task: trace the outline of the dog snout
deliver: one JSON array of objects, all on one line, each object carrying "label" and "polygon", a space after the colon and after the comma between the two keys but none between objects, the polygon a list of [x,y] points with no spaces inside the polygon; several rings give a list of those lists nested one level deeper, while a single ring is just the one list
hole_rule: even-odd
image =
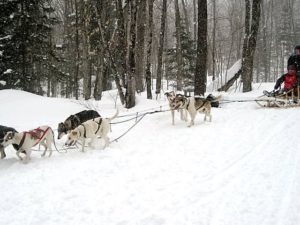
[{"label": "dog snout", "polygon": [[76,141],[72,140],[73,141],[68,141],[64,144],[67,146],[71,146],[75,145]]}]

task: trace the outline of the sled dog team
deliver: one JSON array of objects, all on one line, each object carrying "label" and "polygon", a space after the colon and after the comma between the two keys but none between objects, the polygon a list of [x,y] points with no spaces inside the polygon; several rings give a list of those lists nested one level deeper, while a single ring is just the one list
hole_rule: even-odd
[{"label": "sled dog team", "polygon": [[[110,130],[110,122],[118,116],[119,111],[117,109],[115,114],[110,118],[102,118],[98,112],[94,110],[85,110],[70,116],[65,121],[58,124],[58,139],[61,139],[65,135],[67,135],[67,139],[65,145],[70,146],[75,145],[79,139],[82,144],[82,151],[84,151],[85,143],[87,138],[91,139],[89,146],[93,146],[95,139],[99,137],[104,139],[104,148],[109,145],[109,141],[108,134]],[[31,153],[33,147],[39,144],[45,148],[42,157],[46,155],[47,150],[49,150],[49,158],[52,153],[52,143],[56,149],[54,133],[51,127],[47,126],[42,126],[32,130],[18,133],[15,129],[10,127],[0,126],[0,151],[1,159],[5,158],[6,156],[4,149],[8,145],[12,144],[16,152],[17,157],[25,162],[29,162]],[[206,98],[200,97],[186,97],[181,94],[176,94],[172,91],[165,94],[168,100],[172,118],[172,123],[174,126],[174,114],[176,110],[180,111],[181,119],[187,121],[187,111],[189,114],[191,119],[189,127],[193,125],[197,112],[204,113],[204,122],[208,118],[210,122],[212,121],[211,110],[212,104],[217,102],[220,100],[221,96],[214,98],[210,96]],[[24,158],[20,155],[21,153],[25,154]]]},{"label": "sled dog team", "polygon": [[[102,118],[96,110],[85,110],[70,116],[63,122],[58,124],[58,139],[67,134],[67,140],[65,144],[68,146],[75,145],[78,140],[80,140],[82,144],[82,151],[84,151],[86,137],[92,139],[88,146],[91,146],[97,137],[103,138],[105,142],[104,148],[109,145],[109,139],[107,135],[110,130],[110,121],[117,117],[119,111],[117,110],[115,114],[110,118]],[[32,148],[37,145],[42,145],[45,149],[42,156],[45,156],[48,149],[49,149],[49,158],[52,153],[52,143],[56,148],[54,133],[51,127],[47,126],[41,126],[35,129],[18,133],[15,129],[10,127],[0,126],[0,149],[1,159],[5,158],[6,156],[4,149],[8,145],[12,144],[16,151],[17,157],[25,162],[29,162]],[[21,157],[20,153],[25,154],[25,158]]]}]

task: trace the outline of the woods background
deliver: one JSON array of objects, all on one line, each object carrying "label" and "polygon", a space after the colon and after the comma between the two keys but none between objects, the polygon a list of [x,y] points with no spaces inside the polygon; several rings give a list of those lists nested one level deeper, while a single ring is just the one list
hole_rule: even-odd
[{"label": "woods background", "polygon": [[[204,94],[207,82],[215,79],[228,81],[227,69],[242,58],[242,71],[236,78],[242,77],[243,91],[251,91],[251,82],[272,82],[286,70],[287,59],[300,39],[300,18],[298,14],[300,2],[295,0],[142,0],[10,0],[0,0],[0,89],[15,88],[38,94],[56,97],[79,98],[100,100],[103,91],[117,88],[122,102],[127,108],[135,106],[135,94],[146,91],[149,99],[159,95],[162,91],[162,80],[166,80],[169,87],[177,90],[194,89],[196,94]],[[254,60],[250,61],[252,53]]]}]

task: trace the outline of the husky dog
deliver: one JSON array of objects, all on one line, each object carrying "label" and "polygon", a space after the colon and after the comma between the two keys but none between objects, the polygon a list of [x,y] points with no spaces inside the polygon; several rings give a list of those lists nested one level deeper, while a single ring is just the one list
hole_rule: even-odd
[{"label": "husky dog", "polygon": [[[177,94],[173,102],[171,107],[175,110],[178,109],[185,109],[188,111],[191,118],[191,123],[190,121],[189,127],[195,124],[194,123],[194,122],[197,112],[200,112],[205,114],[204,121],[206,121],[208,116],[210,123],[212,119],[211,110],[211,101],[201,97],[191,97],[187,98],[181,94]],[[215,98],[215,100],[219,100],[222,96],[219,96]]]},{"label": "husky dog", "polygon": [[110,123],[113,119],[117,117],[119,111],[117,110],[115,114],[115,115],[110,118],[103,118],[99,117],[94,119],[89,120],[81,124],[70,132],[67,137],[67,141],[66,141],[65,145],[70,146],[75,145],[78,140],[81,140],[82,144],[82,150],[84,153],[85,142],[86,138],[91,138],[91,143],[90,141],[89,146],[92,146],[93,143],[97,137],[100,137],[104,139],[105,143],[104,148],[108,146],[109,144],[109,139],[107,135],[110,130]]},{"label": "husky dog", "polygon": [[[174,91],[169,91],[171,92],[166,92],[165,94],[169,102],[169,106],[171,111],[172,119],[172,125],[174,125],[175,124],[174,119],[175,110],[172,107],[172,105],[175,99],[176,95]],[[183,120],[187,121],[187,114],[185,109],[179,108],[178,111],[180,111],[180,116],[181,120]]]},{"label": "husky dog", "polygon": [[[6,156],[5,152],[4,147],[2,144],[3,140],[4,140],[4,136],[5,136],[7,132],[11,131],[14,132],[18,132],[13,128],[0,125],[0,149],[1,159],[5,158]],[[17,151],[17,147],[19,147],[15,144],[13,144],[13,146]]]},{"label": "husky dog", "polygon": [[74,129],[80,125],[82,123],[88,120],[100,117],[100,115],[97,111],[93,110],[86,110],[82,111],[73,115],[69,116],[65,121],[58,124],[58,139],[60,139],[66,134],[73,129]]},{"label": "husky dog", "polygon": [[49,152],[49,157],[50,157],[52,153],[52,149],[51,144],[55,144],[54,141],[54,134],[52,129],[48,126],[42,126],[33,130],[19,133],[11,131],[7,132],[2,143],[3,146],[8,146],[9,144],[13,144],[17,145],[17,155],[20,160],[24,160],[23,159],[20,155],[21,151],[22,152],[26,154],[26,162],[30,161],[30,157],[32,149],[30,149],[38,144],[39,144],[45,147],[45,149],[41,157],[45,156],[47,150],[49,149],[50,153]]}]

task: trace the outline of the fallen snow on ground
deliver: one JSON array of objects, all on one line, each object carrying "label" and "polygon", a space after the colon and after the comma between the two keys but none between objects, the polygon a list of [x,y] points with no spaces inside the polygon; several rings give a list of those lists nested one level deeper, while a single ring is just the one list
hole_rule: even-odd
[{"label": "fallen snow on ground", "polygon": [[[100,224],[111,225],[295,225],[300,224],[300,156],[299,125],[300,117],[299,108],[287,109],[271,109],[259,108],[255,102],[235,103],[222,104],[219,108],[212,108],[212,122],[203,122],[203,114],[197,115],[195,126],[188,128],[186,123],[178,118],[180,113],[176,113],[175,126],[171,125],[171,112],[163,112],[145,116],[129,133],[103,150],[103,141],[98,140],[96,149],[89,149],[83,153],[73,148],[66,153],[54,151],[51,158],[40,158],[41,152],[36,151],[32,153],[32,160],[26,165],[18,160],[11,145],[6,149],[7,157],[0,161],[0,179],[1,187],[0,210],[0,224],[11,225],[88,225]],[[82,101],[41,97],[25,92],[13,90],[1,90],[0,95],[1,108],[0,112],[1,124],[14,127],[19,131],[27,130],[46,124],[56,129],[57,124],[72,114],[85,109]],[[158,100],[147,100],[143,96],[137,96],[137,106],[129,110],[124,109],[119,103],[120,115],[129,115],[146,110],[167,109],[167,100],[162,97]],[[115,113],[114,101],[115,91],[105,93],[102,102],[90,101],[88,105],[95,107],[103,117],[109,117]],[[263,84],[254,86],[254,91],[247,93],[230,92],[222,94],[224,100],[249,100],[261,95],[263,89],[272,90],[273,84]],[[134,120],[130,122],[112,125],[112,131],[109,135],[111,140],[118,137],[134,124]],[[122,121],[131,117],[121,117],[112,122]],[[56,144],[61,148],[65,140],[59,140]]]}]

